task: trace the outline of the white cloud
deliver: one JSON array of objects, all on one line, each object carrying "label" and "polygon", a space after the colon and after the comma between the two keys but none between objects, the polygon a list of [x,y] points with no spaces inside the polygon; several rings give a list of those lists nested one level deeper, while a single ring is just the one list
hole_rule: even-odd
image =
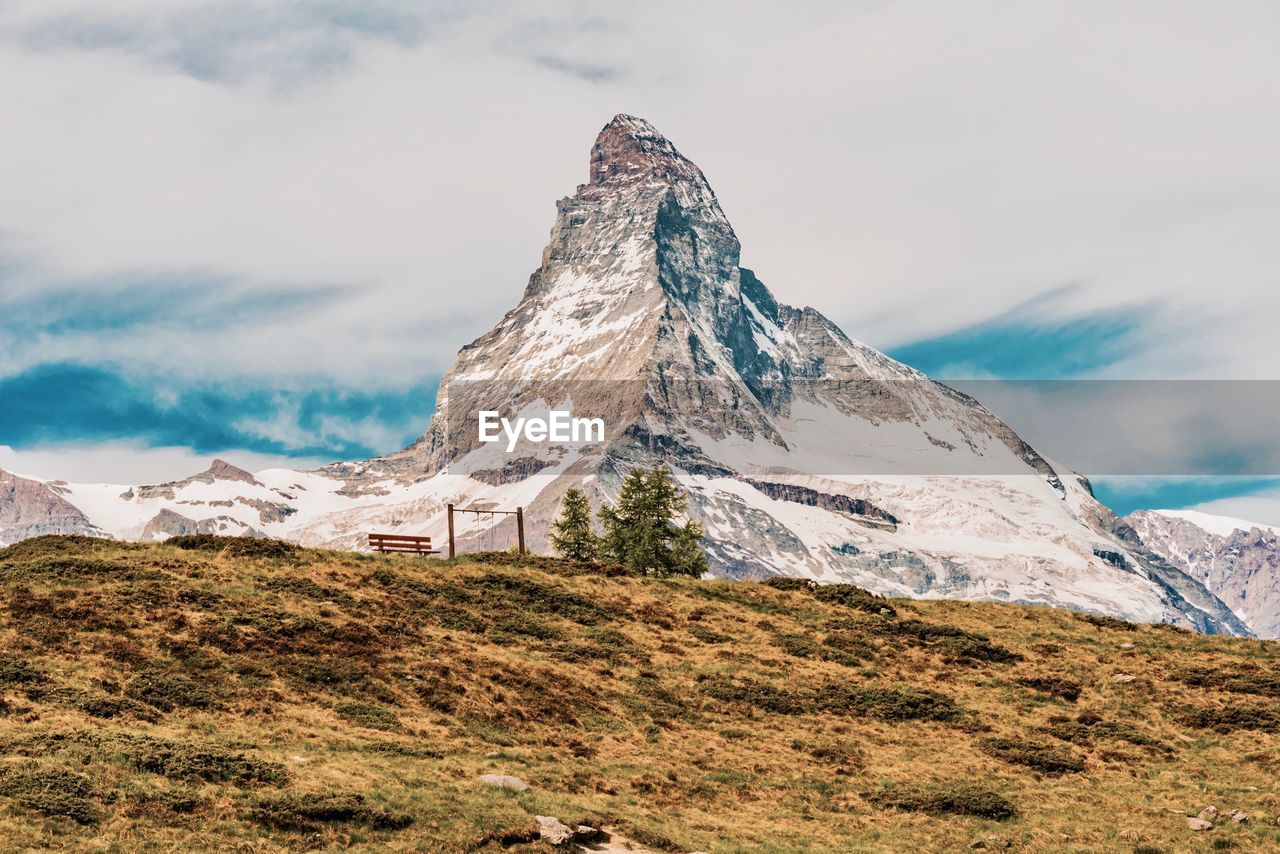
[{"label": "white cloud", "polygon": [[1218,499],[1194,505],[1187,509],[1218,515],[1269,526],[1280,526],[1280,489],[1273,489],[1246,496]]},{"label": "white cloud", "polygon": [[1268,376],[1280,351],[1270,327],[1280,302],[1280,244],[1272,235],[1280,214],[1280,113],[1276,112],[1280,15],[1273,4],[1126,3],[827,4],[657,3],[634,6],[543,2],[517,5],[330,2],[284,7],[277,3],[134,0],[104,8],[81,0],[26,0],[0,9],[0,187],[0,243],[22,270],[0,280],[0,300],[61,282],[200,271],[248,286],[352,288],[352,296],[295,322],[280,317],[266,329],[234,326],[193,337],[181,326],[67,335],[6,356],[6,371],[52,355],[209,375],[311,373],[359,383],[440,373],[460,345],[489,327],[519,296],[554,218],[553,202],[583,180],[594,132],[616,111],[646,115],[707,171],[743,241],[745,259],[784,301],[820,307],[857,337],[885,346],[988,318],[1035,294],[1074,282],[1071,297],[1043,308],[1060,316],[1155,303],[1170,324],[1193,324],[1197,334],[1168,337],[1118,369],[1128,375]]},{"label": "white cloud", "polygon": [[[271,57],[297,39],[269,4],[221,4],[231,14],[257,16],[278,29],[210,29],[208,49],[245,62],[244,74],[210,81],[184,74],[180,59],[201,36],[174,23],[198,12],[212,19],[220,4],[134,1],[115,13],[117,25],[163,36],[159,44],[121,37],[105,44],[49,37],[50,28],[88,11],[84,3],[42,2],[17,5],[0,23],[12,36],[0,53],[0,78],[10,126],[0,141],[0,177],[7,189],[0,229],[47,270],[80,276],[132,270],[211,269],[255,280],[357,284],[367,297],[317,324],[313,336],[341,336],[396,310],[399,341],[413,342],[412,323],[471,309],[459,332],[476,333],[515,299],[553,216],[549,204],[582,177],[591,133],[617,109],[647,113],[708,170],[743,235],[747,257],[787,300],[820,305],[865,338],[887,343],[988,316],[1030,292],[1081,279],[1081,308],[1154,297],[1251,324],[1238,310],[1275,288],[1276,140],[1280,123],[1263,105],[1274,99],[1276,15],[1266,3],[1217,9],[1166,3],[1082,8],[1077,4],[812,7],[802,16],[705,3],[676,17],[674,6],[586,20],[577,4],[536,4],[521,14],[491,8],[403,41],[363,32],[336,34],[351,62],[283,86]],[[1261,354],[1232,346],[1204,354],[1221,369],[1247,370]],[[440,367],[461,341],[441,337],[410,352]],[[262,361],[290,363],[296,340],[258,349]],[[596,83],[548,68],[548,56],[561,68],[616,69]],[[394,364],[393,353],[374,352],[357,363]],[[221,345],[229,357],[244,351],[233,337]],[[325,33],[322,15],[305,32]]]},{"label": "white cloud", "polygon": [[[206,470],[214,456],[197,454],[187,447],[147,447],[133,442],[108,442],[91,444],[57,444],[17,450],[0,444],[0,468],[18,475],[40,479],[76,482],[133,484],[172,482]],[[315,459],[277,457],[243,450],[227,450],[216,455],[248,471],[279,467],[298,469],[314,468],[331,461]]]}]

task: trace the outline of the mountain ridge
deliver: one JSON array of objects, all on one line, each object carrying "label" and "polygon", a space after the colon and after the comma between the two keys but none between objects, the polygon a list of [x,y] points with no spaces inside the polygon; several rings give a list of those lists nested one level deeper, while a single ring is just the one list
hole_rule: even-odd
[{"label": "mountain ridge", "polygon": [[1260,638],[1280,638],[1280,534],[1273,527],[1208,514],[1161,511],[1136,511],[1124,519],[1149,548],[1165,556],[1172,565],[1201,583],[1236,613]]}]

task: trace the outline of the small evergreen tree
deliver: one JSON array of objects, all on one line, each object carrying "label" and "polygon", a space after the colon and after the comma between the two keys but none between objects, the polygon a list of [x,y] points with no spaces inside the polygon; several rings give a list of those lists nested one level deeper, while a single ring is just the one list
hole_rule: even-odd
[{"label": "small evergreen tree", "polygon": [[704,530],[702,524],[687,519],[684,525],[676,529],[671,549],[672,573],[700,577],[710,569],[707,554],[702,545]]},{"label": "small evergreen tree", "polygon": [[597,560],[599,539],[592,530],[590,508],[586,495],[578,488],[570,488],[565,493],[562,499],[560,515],[553,523],[550,540],[558,554],[567,559],[580,560]]},{"label": "small evergreen tree", "polygon": [[648,470],[634,468],[624,479],[615,507],[602,506],[599,514],[605,532],[601,544],[601,551],[605,559],[620,563],[637,572],[658,576],[681,575],[700,576],[709,566],[701,544],[703,528],[691,520],[678,527],[674,520],[686,510],[687,497],[672,479],[668,469],[657,464]]}]

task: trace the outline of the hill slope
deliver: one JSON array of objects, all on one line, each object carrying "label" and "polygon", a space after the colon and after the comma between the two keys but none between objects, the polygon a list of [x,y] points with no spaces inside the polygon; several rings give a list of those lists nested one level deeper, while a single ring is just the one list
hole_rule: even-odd
[{"label": "hill slope", "polygon": [[[488,555],[453,562],[308,550],[274,541],[196,537],[149,545],[46,536],[0,550],[0,837],[14,847],[273,850],[302,847],[395,850],[537,850],[535,815],[605,826],[654,850],[770,851],[950,850],[991,835],[1021,850],[1205,850],[1220,839],[1259,849],[1280,844],[1274,778],[1280,767],[1280,647],[1271,642],[1205,636],[1040,608],[960,602],[881,600],[847,586],[632,578],[549,559]],[[1193,834],[1185,819],[1211,804],[1252,817]],[[483,785],[483,773],[515,775],[531,786],[521,793]]]}]

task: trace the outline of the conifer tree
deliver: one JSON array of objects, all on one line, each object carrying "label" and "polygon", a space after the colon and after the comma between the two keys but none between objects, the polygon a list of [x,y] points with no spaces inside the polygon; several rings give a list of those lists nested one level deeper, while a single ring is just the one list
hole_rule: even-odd
[{"label": "conifer tree", "polygon": [[592,530],[590,506],[584,493],[576,488],[569,488],[562,498],[560,514],[552,524],[551,542],[558,554],[565,558],[584,561],[598,559],[598,538]]},{"label": "conifer tree", "polygon": [[674,520],[685,512],[687,497],[673,480],[667,467],[656,465],[650,469],[635,468],[625,477],[616,506],[602,506],[599,514],[604,531],[600,549],[605,559],[622,564],[634,571],[655,576],[684,575],[700,576],[709,566],[701,544],[703,529],[697,522],[687,521],[680,527]]},{"label": "conifer tree", "polygon": [[672,574],[700,577],[710,569],[707,554],[702,545],[704,530],[702,525],[692,520],[687,520],[684,525],[675,529],[671,550]]}]

